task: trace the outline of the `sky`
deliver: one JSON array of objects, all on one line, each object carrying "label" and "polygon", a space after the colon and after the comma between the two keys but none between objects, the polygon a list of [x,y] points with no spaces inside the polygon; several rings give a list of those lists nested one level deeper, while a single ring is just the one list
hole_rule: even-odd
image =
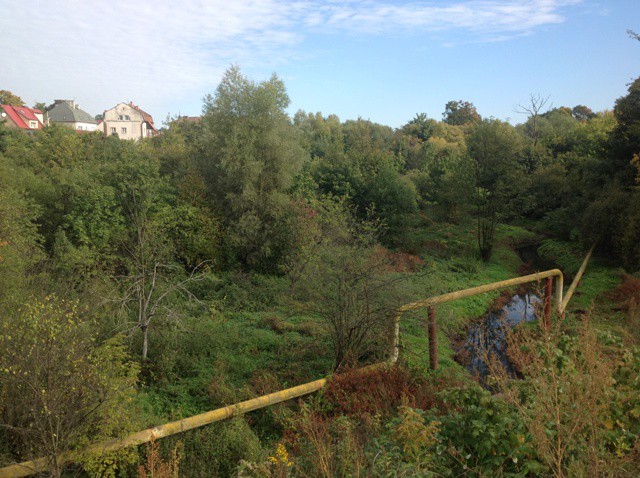
[{"label": "sky", "polygon": [[265,81],[275,72],[284,82],[291,100],[290,115],[299,110],[338,115],[342,120],[362,118],[397,128],[421,112],[439,120],[449,100],[471,101],[483,117],[493,117],[518,123],[527,119],[515,111],[535,94],[547,98],[553,106],[587,105],[596,111],[611,109],[633,79],[640,76],[640,42],[627,36],[628,28],[640,33],[640,0],[483,0],[417,1],[327,0],[323,1],[233,0],[111,0],[107,2],[71,0],[0,0],[0,88],[12,91],[32,106],[36,101],[50,104],[55,99],[72,99],[93,116],[123,101],[132,101],[151,114],[158,126],[170,115],[201,115],[203,97],[214,92],[227,67],[235,63],[252,81]]}]

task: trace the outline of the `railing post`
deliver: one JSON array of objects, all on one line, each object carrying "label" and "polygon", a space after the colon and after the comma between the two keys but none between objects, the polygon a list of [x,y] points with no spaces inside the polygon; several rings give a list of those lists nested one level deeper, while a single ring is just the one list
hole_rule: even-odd
[{"label": "railing post", "polygon": [[399,311],[394,320],[394,328],[393,333],[392,346],[391,363],[395,364],[398,361],[400,348],[400,314]]},{"label": "railing post", "polygon": [[431,305],[428,309],[428,330],[429,350],[430,370],[437,370],[438,366],[438,355],[437,332],[437,328],[436,307]]},{"label": "railing post", "polygon": [[551,324],[551,307],[552,303],[553,283],[553,278],[549,277],[546,282],[544,302],[544,323],[547,330]]}]

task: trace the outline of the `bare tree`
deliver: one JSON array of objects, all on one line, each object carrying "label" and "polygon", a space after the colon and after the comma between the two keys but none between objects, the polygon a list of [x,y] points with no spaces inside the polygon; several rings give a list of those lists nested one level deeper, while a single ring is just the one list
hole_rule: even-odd
[{"label": "bare tree", "polygon": [[543,113],[547,110],[551,109],[553,103],[549,103],[550,95],[543,97],[539,94],[530,94],[530,100],[528,105],[517,105],[514,109],[515,112],[519,114],[525,114],[529,116],[528,123],[530,124],[531,132],[531,136],[533,140],[533,146],[536,147],[539,139],[539,120]]},{"label": "bare tree", "polygon": [[403,303],[403,293],[399,285],[405,276],[391,273],[392,263],[390,254],[383,248],[376,245],[377,224],[356,221],[348,210],[341,203],[318,208],[318,213],[308,230],[316,229],[308,244],[292,261],[298,265],[289,269],[289,276],[292,282],[291,292],[304,302],[303,308],[319,317],[326,325],[334,347],[335,368],[356,363],[360,360],[386,353],[393,331],[396,308]]},{"label": "bare tree", "polygon": [[154,318],[161,316],[174,319],[180,315],[176,307],[172,307],[178,298],[190,302],[201,302],[189,289],[189,285],[205,278],[208,261],[203,261],[186,274],[183,266],[171,263],[173,246],[168,239],[163,221],[154,217],[151,211],[149,198],[132,188],[127,208],[131,224],[131,234],[127,241],[123,241],[123,247],[129,257],[128,272],[114,278],[120,284],[121,296],[107,301],[120,303],[120,314],[128,318],[135,317],[134,321],[128,321],[123,324],[132,335],[136,330],[142,331],[142,358],[147,359],[149,346],[149,328]]},{"label": "bare tree", "polygon": [[183,272],[180,266],[159,263],[155,262],[151,267],[141,267],[136,273],[121,278],[122,282],[127,285],[123,295],[120,299],[121,309],[126,315],[131,315],[131,309],[135,310],[136,319],[130,331],[132,333],[138,329],[142,331],[142,358],[147,360],[149,344],[148,331],[153,319],[159,316],[175,319],[179,314],[168,299],[178,296],[187,301],[192,302],[202,303],[188,288],[189,284],[203,280],[206,274],[205,267],[207,262],[202,262],[189,273],[186,278],[177,281],[173,278]]}]

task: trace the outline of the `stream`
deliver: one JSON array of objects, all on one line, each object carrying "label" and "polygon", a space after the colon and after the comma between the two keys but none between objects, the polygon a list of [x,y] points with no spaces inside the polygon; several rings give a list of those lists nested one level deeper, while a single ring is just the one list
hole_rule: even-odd
[{"label": "stream", "polygon": [[[520,324],[537,320],[536,314],[543,305],[543,299],[532,292],[527,292],[511,296],[508,302],[499,311],[491,311],[484,317],[471,325],[467,333],[459,353],[460,361],[473,375],[478,377],[483,385],[489,372],[489,367],[487,360],[499,360],[510,377],[517,378],[518,372],[510,361],[507,352],[506,335],[510,329]],[[531,272],[545,270],[557,267],[553,263],[540,257],[537,252],[538,243],[520,245],[516,250],[523,262],[527,265]]]},{"label": "stream", "polygon": [[536,320],[536,311],[542,303],[541,298],[531,293],[527,293],[523,295],[514,295],[506,305],[498,312],[491,312],[480,321],[472,325],[467,334],[463,348],[468,360],[466,367],[473,375],[483,378],[489,374],[487,359],[492,360],[496,358],[503,364],[509,376],[515,377],[518,373],[508,359],[505,340],[506,332],[511,328],[519,324]]}]

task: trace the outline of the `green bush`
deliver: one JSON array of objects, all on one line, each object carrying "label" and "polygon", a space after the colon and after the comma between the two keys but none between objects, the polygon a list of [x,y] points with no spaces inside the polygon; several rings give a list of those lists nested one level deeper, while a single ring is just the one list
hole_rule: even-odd
[{"label": "green bush", "polygon": [[438,438],[440,442],[438,453],[445,462],[443,467],[451,469],[452,476],[459,476],[471,472],[483,475],[494,476],[498,473],[503,476],[523,476],[540,471],[543,467],[536,459],[525,424],[515,409],[495,398],[488,391],[475,387],[449,390],[441,393],[441,398],[449,412],[441,415],[433,413],[427,419],[438,421]]},{"label": "green bush", "polygon": [[173,449],[177,441],[182,441],[184,446],[180,463],[180,476],[184,478],[207,478],[212,477],[223,478],[236,476],[236,470],[241,460],[252,461],[259,461],[264,455],[259,439],[242,416],[234,419],[187,432],[174,438],[161,441],[164,449],[169,450]]}]

